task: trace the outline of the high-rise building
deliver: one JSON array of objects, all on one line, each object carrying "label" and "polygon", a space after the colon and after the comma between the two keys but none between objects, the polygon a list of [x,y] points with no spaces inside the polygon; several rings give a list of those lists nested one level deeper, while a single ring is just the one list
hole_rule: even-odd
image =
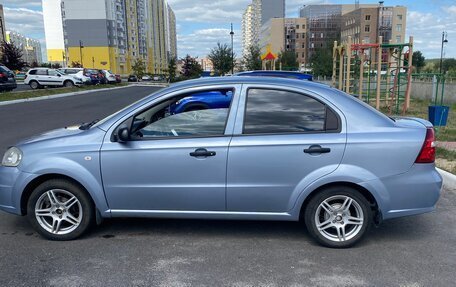
[{"label": "high-rise building", "polygon": [[348,37],[351,37],[353,43],[377,43],[379,36],[383,36],[383,43],[401,43],[405,42],[406,21],[407,8],[402,6],[386,7],[381,5],[377,7],[365,8],[361,8],[343,15],[341,33],[341,40],[344,44],[348,41]]},{"label": "high-rise building", "polygon": [[48,45],[48,55],[52,55],[53,59],[59,54],[65,55],[64,64],[80,63],[85,67],[111,70],[115,73],[124,74],[131,73],[132,67],[137,60],[141,60],[146,63],[147,71],[153,73],[163,73],[167,66],[169,55],[175,53],[175,42],[176,36],[169,33],[176,33],[176,23],[174,14],[165,0],[43,0],[43,14],[45,22],[46,41]]},{"label": "high-rise building", "polygon": [[306,64],[306,38],[307,40],[306,32],[307,20],[304,18],[273,18],[266,22],[261,28],[259,45],[263,54],[269,49],[273,54],[279,54],[286,51],[295,53],[297,61],[300,67],[304,68]]},{"label": "high-rise building", "polygon": [[42,3],[45,33],[46,37],[47,61],[51,63],[58,63],[65,66],[65,47],[63,29],[62,13],[61,4],[61,0],[43,0]]},{"label": "high-rise building", "polygon": [[310,58],[315,51],[319,49],[332,47],[334,40],[340,40],[341,35],[342,15],[349,13],[359,8],[375,7],[375,4],[321,4],[319,5],[309,5],[303,6],[300,10],[300,18],[307,18],[307,58]]},{"label": "high-rise building", "polygon": [[248,51],[249,47],[253,45],[259,45],[259,41],[261,30],[263,25],[273,18],[285,18],[285,0],[253,0],[251,4],[247,6],[247,7],[243,15],[242,24],[242,38],[243,54],[245,55]]},{"label": "high-rise building", "polygon": [[168,38],[169,46],[168,51],[169,49],[169,57],[175,59],[177,59],[177,40],[176,21],[176,17],[174,11],[170,8],[169,4],[167,7],[168,11],[168,21],[165,22],[169,24]]},{"label": "high-rise building", "polygon": [[0,5],[0,42],[4,42],[6,37],[6,31],[4,17],[3,5],[1,3]]},{"label": "high-rise building", "polygon": [[23,35],[14,31],[6,31],[5,36],[6,34],[5,40],[6,42],[14,45],[21,50],[22,54],[22,60],[30,65],[35,62],[38,63],[42,63],[41,47],[41,43],[37,40],[26,37]]}]

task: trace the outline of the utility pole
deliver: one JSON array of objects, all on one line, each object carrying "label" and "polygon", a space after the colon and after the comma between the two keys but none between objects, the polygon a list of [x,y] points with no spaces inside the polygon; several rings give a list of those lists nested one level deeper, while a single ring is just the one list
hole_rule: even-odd
[{"label": "utility pole", "polygon": [[82,52],[83,47],[84,49],[83,43],[80,39],[79,43],[80,51],[80,61],[81,67],[84,67],[83,63]]},{"label": "utility pole", "polygon": [[95,68],[95,60],[93,56],[92,58],[93,68]]},{"label": "utility pole", "polygon": [[231,23],[231,29],[230,33],[231,39],[231,51],[232,55],[231,55],[232,60],[231,67],[232,65],[231,74],[234,75],[234,63],[235,65],[234,56],[234,42],[233,37],[234,39],[233,23]]},{"label": "utility pole", "polygon": [[447,37],[447,33],[445,31],[443,32],[442,33],[442,38],[441,47],[441,51],[440,64],[439,73],[442,74],[443,62],[443,56],[444,44],[447,43],[448,43]]}]

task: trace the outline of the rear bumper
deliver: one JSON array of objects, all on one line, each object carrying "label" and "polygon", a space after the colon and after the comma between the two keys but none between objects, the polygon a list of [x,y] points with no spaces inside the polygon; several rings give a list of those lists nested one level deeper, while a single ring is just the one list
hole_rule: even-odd
[{"label": "rear bumper", "polygon": [[17,84],[15,81],[14,83],[10,82],[6,82],[4,83],[0,83],[0,90],[11,89],[15,89],[17,88]]},{"label": "rear bumper", "polygon": [[366,182],[361,185],[369,189],[373,189],[378,191],[377,195],[377,199],[383,219],[388,219],[425,213],[433,211],[440,196],[442,185],[442,177],[435,168],[435,164],[414,164],[408,172],[402,174]]}]

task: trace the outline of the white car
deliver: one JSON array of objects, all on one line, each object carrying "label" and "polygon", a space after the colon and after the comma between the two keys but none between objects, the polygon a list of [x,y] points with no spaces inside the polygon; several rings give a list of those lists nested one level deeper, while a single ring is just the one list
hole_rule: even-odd
[{"label": "white car", "polygon": [[25,75],[24,84],[29,85],[32,89],[36,89],[40,88],[44,86],[54,87],[59,86],[68,87],[79,86],[83,84],[82,80],[74,76],[69,75],[65,75],[61,72],[55,69],[41,68],[30,69]]},{"label": "white car", "polygon": [[91,78],[85,75],[85,71],[87,71],[83,68],[62,68],[57,70],[66,75],[70,75],[75,77],[81,80],[84,84],[88,85],[92,84]]},{"label": "white car", "polygon": [[117,83],[116,76],[111,71],[107,70],[102,70],[109,84],[112,84]]}]

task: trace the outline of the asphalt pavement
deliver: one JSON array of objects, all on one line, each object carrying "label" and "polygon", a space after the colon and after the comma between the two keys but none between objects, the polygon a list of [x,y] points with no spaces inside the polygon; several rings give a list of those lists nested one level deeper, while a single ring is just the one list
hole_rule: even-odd
[{"label": "asphalt pavement", "polygon": [[[364,241],[350,249],[338,250],[321,247],[312,240],[301,223],[285,222],[223,221],[146,219],[116,219],[108,220],[81,239],[69,242],[50,242],[37,235],[25,218],[0,212],[0,286],[411,286],[456,286],[456,191],[444,190],[436,212],[384,222],[379,228],[373,228]],[[57,99],[0,106],[0,151],[19,140],[52,129],[103,117],[134,101],[147,95],[157,88],[151,87],[132,87],[123,89]]]}]

